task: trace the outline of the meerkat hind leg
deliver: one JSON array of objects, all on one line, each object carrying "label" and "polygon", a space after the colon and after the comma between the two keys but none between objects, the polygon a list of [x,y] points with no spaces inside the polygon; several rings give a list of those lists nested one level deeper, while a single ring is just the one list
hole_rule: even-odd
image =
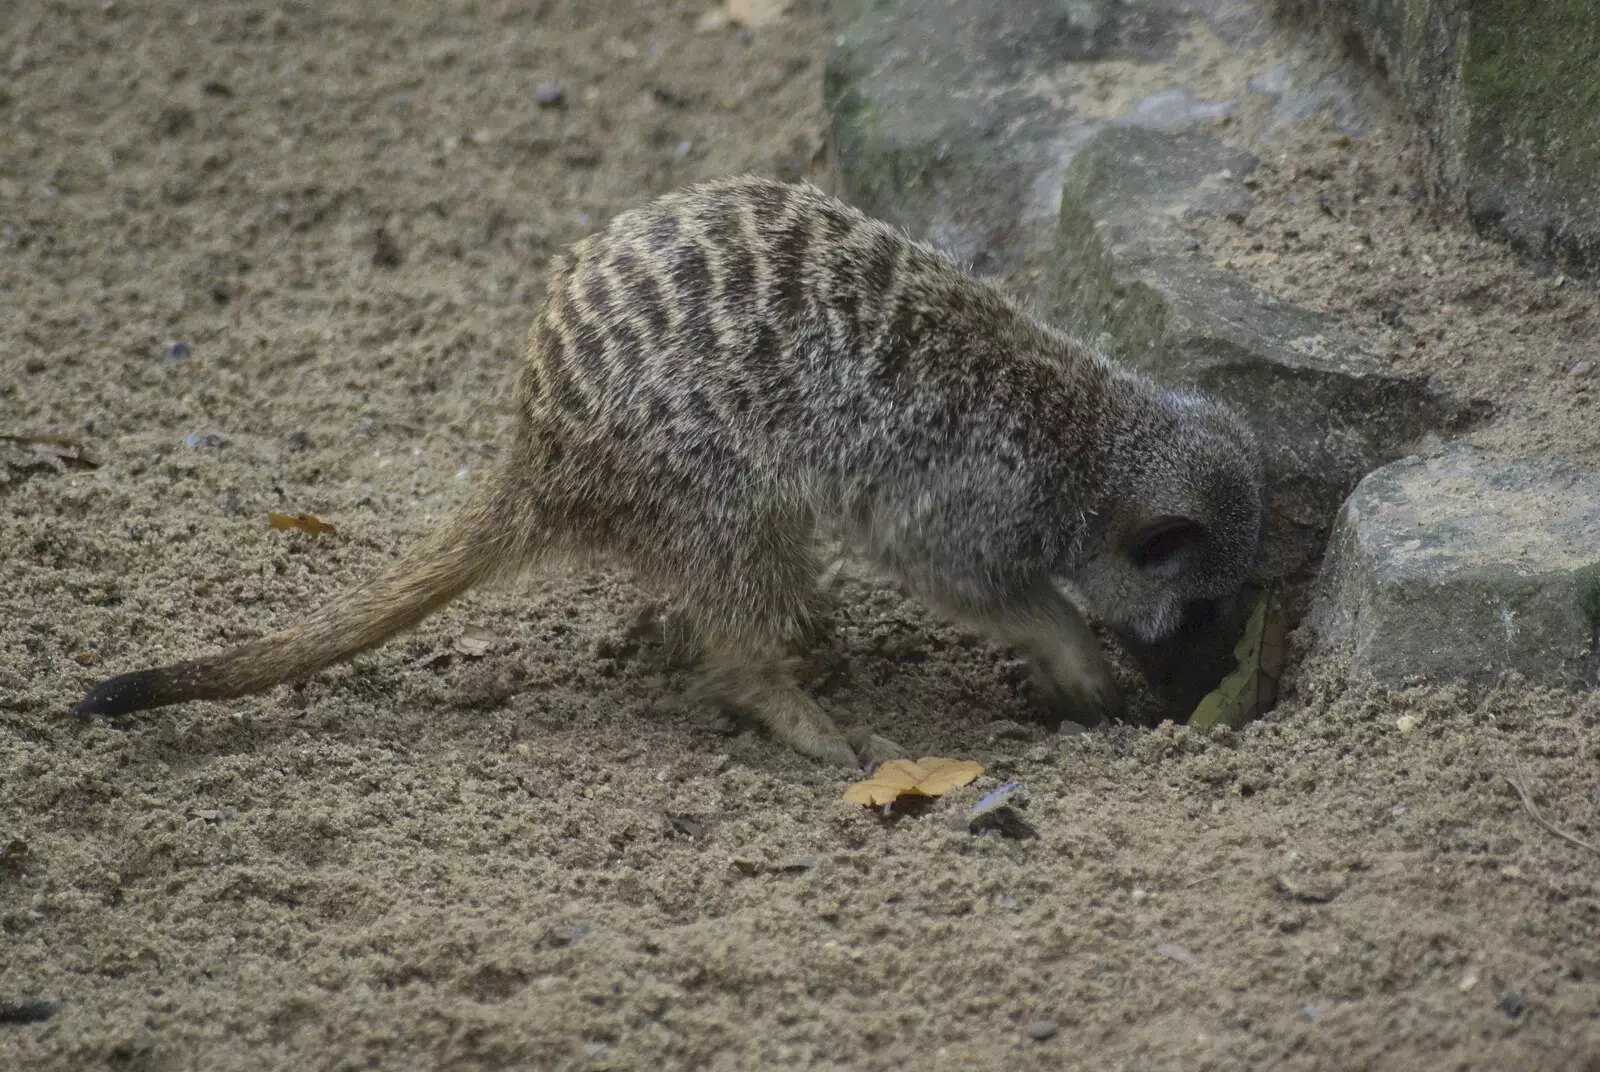
[{"label": "meerkat hind leg", "polygon": [[[775,491],[750,484],[739,497],[706,503],[681,499],[662,504],[650,531],[667,534],[692,533],[693,539],[666,539],[644,548],[645,574],[675,595],[686,631],[698,650],[700,673],[696,691],[750,714],[777,739],[802,754],[849,766],[904,754],[895,744],[864,730],[847,736],[799,685],[794,674],[795,657],[813,631],[822,602],[814,520],[805,505]],[[733,460],[727,461],[730,472],[738,472]],[[707,526],[706,517],[715,517],[718,524]]]}]

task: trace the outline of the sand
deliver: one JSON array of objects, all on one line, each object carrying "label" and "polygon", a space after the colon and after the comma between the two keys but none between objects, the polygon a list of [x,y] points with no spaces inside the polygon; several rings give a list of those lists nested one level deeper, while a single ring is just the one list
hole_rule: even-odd
[{"label": "sand", "polygon": [[[48,1020],[0,1023],[0,1069],[259,1069],[263,1068],[1600,1069],[1600,854],[1600,821],[1600,699],[1504,684],[1484,694],[1438,684],[1388,694],[1296,650],[1280,709],[1237,734],[1123,726],[1063,735],[1036,719],[1018,662],[865,579],[846,578],[837,624],[806,680],[842,722],[866,719],[916,752],[979,760],[986,775],[913,817],[887,821],[840,798],[850,780],[697,703],[639,614],[650,598],[615,572],[572,570],[469,596],[410,635],[294,688],[101,724],[65,716],[94,679],[261,634],[379,567],[461,502],[507,422],[507,387],[552,253],[628,206],[687,181],[749,170],[792,177],[818,169],[825,25],[799,12],[755,33],[695,30],[702,7],[599,0],[160,4],[16,0],[0,12],[0,433],[77,436],[91,453],[0,445],[0,1022],[57,1001]],[[1570,366],[1600,356],[1600,304],[1593,284],[1539,276],[1410,192],[1419,183],[1400,131],[1348,143],[1318,128],[1295,133],[1263,174],[1257,211],[1198,230],[1201,255],[1344,316],[1388,356],[1495,401],[1507,417],[1478,436],[1504,448],[1600,459],[1593,387]],[[1037,839],[974,838],[960,820],[978,793],[1010,777],[1026,782]],[[309,512],[338,526],[320,538],[271,530],[268,512]]]}]

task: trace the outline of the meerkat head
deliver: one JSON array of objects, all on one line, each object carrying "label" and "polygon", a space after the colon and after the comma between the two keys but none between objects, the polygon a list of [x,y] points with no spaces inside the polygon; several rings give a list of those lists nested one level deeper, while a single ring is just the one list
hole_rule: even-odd
[{"label": "meerkat head", "polygon": [[1231,409],[1201,396],[1182,392],[1161,392],[1127,411],[1133,416],[1114,434],[1119,443],[1108,467],[1103,505],[1075,567],[1063,580],[1087,603],[1087,608],[1104,623],[1149,643],[1167,637],[1189,615],[1236,595],[1257,564],[1263,524],[1264,494],[1261,454],[1253,434]]}]

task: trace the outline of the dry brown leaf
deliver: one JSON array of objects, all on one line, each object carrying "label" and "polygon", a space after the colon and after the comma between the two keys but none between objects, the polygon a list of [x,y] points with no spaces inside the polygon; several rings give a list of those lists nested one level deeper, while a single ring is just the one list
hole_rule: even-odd
[{"label": "dry brown leaf", "polygon": [[466,657],[477,658],[486,655],[499,641],[499,637],[489,629],[480,626],[468,625],[463,632],[453,643],[456,651]]},{"label": "dry brown leaf", "polygon": [[883,763],[871,778],[849,786],[844,795],[846,800],[866,806],[881,806],[890,804],[902,797],[936,797],[968,784],[982,774],[984,768],[977,762],[938,757],[925,757],[914,762],[909,760],[893,760]]},{"label": "dry brown leaf", "polygon": [[269,523],[273,529],[281,531],[296,530],[311,536],[336,533],[337,529],[335,525],[324,521],[308,513],[293,515],[283,513],[271,512],[268,516]]},{"label": "dry brown leaf", "polygon": [[731,19],[725,8],[717,7],[705,12],[695,23],[698,32],[714,32],[725,28],[730,25]]},{"label": "dry brown leaf", "polygon": [[734,24],[748,30],[758,30],[777,23],[785,16],[791,4],[791,0],[726,0],[722,6],[710,9],[697,20],[696,29],[702,32],[713,32]]},{"label": "dry brown leaf", "polygon": [[726,0],[726,7],[731,21],[747,29],[759,29],[777,22],[782,19],[789,9],[791,0]]},{"label": "dry brown leaf", "polygon": [[16,434],[0,433],[0,441],[11,442],[27,448],[38,461],[48,464],[57,469],[64,469],[69,463],[86,468],[96,468],[102,463],[83,440],[67,436],[48,434]]}]

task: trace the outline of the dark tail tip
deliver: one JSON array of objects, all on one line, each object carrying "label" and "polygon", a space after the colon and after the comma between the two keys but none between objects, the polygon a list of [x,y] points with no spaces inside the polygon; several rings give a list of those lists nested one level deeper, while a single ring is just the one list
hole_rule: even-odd
[{"label": "dark tail tip", "polygon": [[113,677],[94,686],[72,710],[74,716],[116,716],[160,706],[165,702],[162,695],[160,671],[147,670]]}]

